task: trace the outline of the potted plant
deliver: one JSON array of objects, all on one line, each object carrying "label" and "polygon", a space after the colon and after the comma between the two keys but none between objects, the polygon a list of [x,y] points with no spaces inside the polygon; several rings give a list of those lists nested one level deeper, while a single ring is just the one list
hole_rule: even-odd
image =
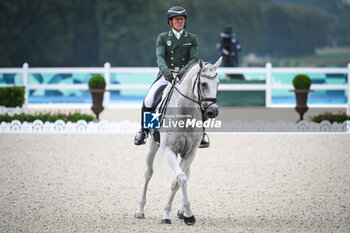
[{"label": "potted plant", "polygon": [[314,90],[310,90],[311,83],[311,79],[306,75],[302,74],[299,74],[294,77],[293,81],[293,85],[295,89],[290,91],[296,92],[295,93],[296,101],[296,105],[295,110],[299,113],[300,117],[299,121],[303,120],[303,116],[304,114],[308,109],[307,103],[308,93],[313,91]]},{"label": "potted plant", "polygon": [[91,77],[88,84],[89,88],[90,93],[91,92],[93,104],[91,108],[91,110],[95,113],[97,121],[99,121],[99,115],[103,110],[104,109],[103,104],[103,100],[106,84],[105,80],[103,76],[98,74]]}]

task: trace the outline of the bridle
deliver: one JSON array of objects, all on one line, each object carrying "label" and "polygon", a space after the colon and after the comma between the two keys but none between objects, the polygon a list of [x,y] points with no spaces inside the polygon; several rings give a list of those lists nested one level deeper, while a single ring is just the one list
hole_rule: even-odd
[{"label": "bridle", "polygon": [[[189,97],[185,95],[175,86],[176,82],[176,79],[173,83],[173,86],[176,91],[182,96],[187,99],[197,104],[198,104],[202,111],[203,112],[209,107],[213,104],[217,102],[217,98],[203,98],[202,92],[201,89],[201,81],[200,77],[204,77],[206,78],[213,79],[217,77],[217,73],[213,76],[208,75],[204,74],[201,73],[201,69],[200,69],[196,77],[196,79],[192,87],[192,90],[194,93],[195,85],[197,85],[197,93],[198,99],[196,100]],[[211,102],[205,107],[203,107],[202,103],[204,102]]]},{"label": "bridle", "polygon": [[[192,87],[192,90],[194,93],[195,85],[197,85],[197,93],[198,99],[196,100],[189,97],[185,95],[176,87],[176,83],[178,83],[182,81],[180,79],[177,75],[172,83],[172,84],[171,88],[166,96],[159,106],[159,112],[161,112],[163,116],[165,116],[167,103],[168,103],[173,93],[174,89],[182,96],[187,99],[195,103],[200,107],[202,114],[205,114],[205,112],[208,108],[210,106],[217,102],[217,98],[203,98],[203,96],[201,90],[201,82],[200,77],[204,77],[206,78],[213,79],[217,77],[217,73],[213,76],[206,75],[201,73],[201,68],[197,74],[196,79]],[[204,102],[212,102],[205,107],[203,107],[202,103]],[[163,117],[161,119],[161,125],[163,122]]]}]

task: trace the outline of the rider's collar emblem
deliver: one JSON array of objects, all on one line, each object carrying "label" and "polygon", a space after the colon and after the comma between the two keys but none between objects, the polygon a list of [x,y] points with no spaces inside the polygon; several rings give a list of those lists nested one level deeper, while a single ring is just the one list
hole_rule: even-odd
[{"label": "rider's collar emblem", "polygon": [[167,42],[168,47],[169,46],[171,46],[171,41],[169,39]]}]

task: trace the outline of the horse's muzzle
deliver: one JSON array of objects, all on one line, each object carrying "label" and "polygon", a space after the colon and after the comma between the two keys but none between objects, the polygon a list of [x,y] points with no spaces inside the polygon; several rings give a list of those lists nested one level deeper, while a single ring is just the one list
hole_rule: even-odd
[{"label": "horse's muzzle", "polygon": [[216,118],[214,117],[218,116],[219,111],[218,108],[217,104],[213,104],[209,106],[205,111],[205,115],[209,118]]}]

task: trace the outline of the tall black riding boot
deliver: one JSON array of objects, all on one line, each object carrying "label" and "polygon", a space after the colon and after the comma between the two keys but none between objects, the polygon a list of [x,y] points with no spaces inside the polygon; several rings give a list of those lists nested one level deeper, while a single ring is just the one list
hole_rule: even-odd
[{"label": "tall black riding boot", "polygon": [[146,131],[143,126],[144,120],[144,112],[151,111],[151,108],[148,108],[143,104],[141,111],[141,128],[137,133],[134,139],[134,144],[136,145],[140,145],[145,144],[146,135]]},{"label": "tall black riding boot", "polygon": [[204,130],[203,132],[203,136],[201,142],[199,146],[199,148],[206,148],[210,147],[210,141],[208,136]]},{"label": "tall black riding boot", "polygon": [[[199,148],[206,148],[210,147],[210,141],[208,136],[205,131],[205,129],[203,126],[203,135],[200,143]],[[208,121],[208,118],[205,113],[206,112],[202,111],[202,120],[204,123],[207,119]]]}]

